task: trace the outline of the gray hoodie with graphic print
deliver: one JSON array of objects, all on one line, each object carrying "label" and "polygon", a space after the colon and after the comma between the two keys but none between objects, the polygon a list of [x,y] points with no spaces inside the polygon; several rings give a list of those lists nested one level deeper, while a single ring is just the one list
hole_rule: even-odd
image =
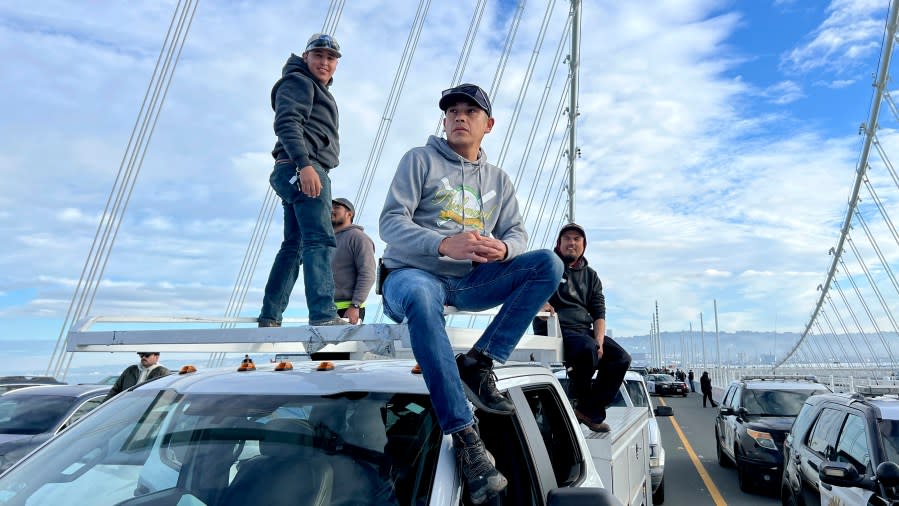
[{"label": "gray hoodie with graphic print", "polygon": [[474,231],[501,240],[507,245],[507,261],[526,251],[527,233],[520,215],[514,187],[508,175],[501,169],[487,162],[484,151],[480,150],[478,160],[473,162],[465,159],[454,151],[442,137],[430,136],[425,146],[414,148],[406,153],[400,162],[388,192],[379,222],[381,239],[387,244],[383,258],[387,268],[415,267],[436,275],[461,277],[473,269],[471,260],[456,260],[438,255],[438,248],[442,239],[465,231]]}]

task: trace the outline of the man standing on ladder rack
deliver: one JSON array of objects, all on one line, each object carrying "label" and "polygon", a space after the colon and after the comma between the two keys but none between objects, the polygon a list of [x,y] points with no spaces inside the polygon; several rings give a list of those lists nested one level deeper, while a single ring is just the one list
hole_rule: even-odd
[{"label": "man standing on ladder rack", "polygon": [[[444,113],[446,139],[431,136],[425,146],[409,150],[399,163],[380,217],[380,236],[387,244],[383,257],[387,275],[382,288],[384,313],[396,323],[407,319],[413,352],[422,370],[441,429],[452,436],[467,491],[473,503],[480,504],[499,494],[507,485],[507,479],[498,472],[475,427],[475,419],[465,396],[481,411],[497,414],[512,414],[515,405],[497,390],[492,369],[494,360],[505,362],[540,308],[557,287],[563,271],[561,260],[549,250],[526,252],[527,237],[512,183],[506,173],[487,161],[480,142],[494,125],[490,101],[483,89],[470,83],[443,91],[439,106]],[[503,304],[502,308],[469,352],[454,357],[445,326],[444,307],[451,304],[461,310],[484,310]]]},{"label": "man standing on ladder rack", "polygon": [[334,301],[334,284],[331,266],[331,259],[336,243],[331,221],[331,184],[328,172],[339,164],[338,107],[329,90],[341,52],[338,42],[330,35],[318,33],[310,37],[301,58],[292,53],[271,93],[271,103],[275,112],[274,129],[278,139],[272,152],[276,162],[269,182],[282,201],[284,212],[284,238],[269,275],[258,321],[260,327],[279,327],[302,264],[310,325],[345,325],[345,320],[338,318]]}]

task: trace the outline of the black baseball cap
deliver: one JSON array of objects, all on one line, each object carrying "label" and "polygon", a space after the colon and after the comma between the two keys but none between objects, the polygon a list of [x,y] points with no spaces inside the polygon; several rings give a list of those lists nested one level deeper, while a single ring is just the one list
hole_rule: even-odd
[{"label": "black baseball cap", "polygon": [[558,236],[560,240],[563,234],[568,231],[574,230],[580,233],[586,241],[586,235],[585,231],[583,227],[577,224],[572,222],[562,227]]},{"label": "black baseball cap", "polygon": [[443,90],[440,100],[438,104],[440,109],[445,112],[447,108],[454,104],[460,100],[471,102],[475,104],[486,112],[488,117],[492,117],[492,108],[491,103],[487,94],[483,89],[476,85],[468,83],[465,83],[449,89]]}]

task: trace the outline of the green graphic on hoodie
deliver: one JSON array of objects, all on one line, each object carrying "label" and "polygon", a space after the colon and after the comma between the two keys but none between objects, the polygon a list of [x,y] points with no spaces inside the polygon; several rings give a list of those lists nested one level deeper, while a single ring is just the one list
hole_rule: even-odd
[{"label": "green graphic on hoodie", "polygon": [[437,192],[432,202],[435,206],[441,207],[436,220],[438,226],[442,226],[448,222],[454,222],[462,225],[463,229],[484,232],[484,224],[496,210],[496,205],[486,210],[482,207],[497,195],[493,189],[481,198],[476,189],[463,184],[453,187],[447,177],[440,179],[444,187]]}]

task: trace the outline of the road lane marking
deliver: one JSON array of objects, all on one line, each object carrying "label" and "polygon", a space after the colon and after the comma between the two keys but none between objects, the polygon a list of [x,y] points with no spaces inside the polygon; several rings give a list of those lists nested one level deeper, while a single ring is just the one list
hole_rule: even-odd
[{"label": "road lane marking", "polygon": [[[674,416],[668,417],[677,434],[701,478],[705,484],[716,506],[726,506],[726,502],[709,475],[682,431]],[[667,405],[662,397],[657,397],[661,405]]]}]

